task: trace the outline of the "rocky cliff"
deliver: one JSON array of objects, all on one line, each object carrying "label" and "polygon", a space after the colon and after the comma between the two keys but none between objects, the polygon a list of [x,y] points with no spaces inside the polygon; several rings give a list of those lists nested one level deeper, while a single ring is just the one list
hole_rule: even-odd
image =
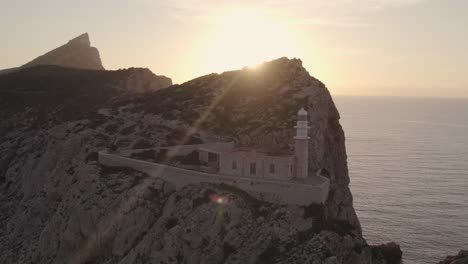
[{"label": "rocky cliff", "polygon": [[91,46],[89,35],[85,33],[71,40],[66,44],[59,47],[45,54],[38,57],[22,66],[20,67],[23,68],[41,65],[55,65],[65,67],[83,69],[104,70],[100,57],[98,49]]},{"label": "rocky cliff", "polygon": [[[326,87],[303,68],[301,60],[282,58],[263,64],[257,70],[247,69],[203,76],[183,84],[153,91],[138,87],[144,93],[131,93],[114,83],[121,83],[115,76],[97,77],[89,73],[49,79],[50,73],[19,72],[0,77],[0,108],[1,112],[0,137],[0,262],[71,263],[386,263],[378,249],[369,247],[362,237],[359,223],[352,205],[343,131],[339,123],[339,114]],[[225,140],[232,140],[239,144],[277,150],[288,148],[292,141],[295,114],[300,107],[308,108],[311,127],[310,154],[310,172],[323,168],[332,182],[327,204],[303,207],[268,204],[254,199],[242,191],[229,186],[202,184],[176,191],[170,184],[127,169],[102,167],[97,162],[97,152],[113,144],[120,148],[133,148]],[[229,199],[228,204],[218,204],[211,197],[220,195]],[[29,74],[28,80],[18,74]],[[145,85],[135,81],[133,86]]]},{"label": "rocky cliff", "polygon": [[447,256],[444,260],[439,262],[439,264],[467,264],[468,262],[468,250],[460,250],[458,254],[455,256]]}]

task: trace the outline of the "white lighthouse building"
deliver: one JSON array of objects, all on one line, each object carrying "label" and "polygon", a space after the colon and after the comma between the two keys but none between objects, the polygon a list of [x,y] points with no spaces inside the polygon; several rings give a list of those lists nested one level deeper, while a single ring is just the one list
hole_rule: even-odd
[{"label": "white lighthouse building", "polygon": [[[233,142],[215,142],[202,144],[170,146],[154,148],[156,155],[165,155],[169,152],[173,151],[179,159],[173,163],[165,164],[144,160],[134,159],[135,154],[148,152],[148,148],[139,150],[131,149],[111,153],[104,151],[99,153],[99,162],[105,166],[122,167],[129,167],[154,177],[161,178],[175,185],[175,189],[180,189],[187,185],[201,183],[227,184],[242,189],[256,198],[271,202],[283,204],[294,204],[306,206],[312,203],[321,204],[327,202],[330,184],[330,179],[318,173],[309,175],[309,160],[308,113],[303,109],[299,109],[297,117],[294,153],[289,149],[282,153],[270,153],[261,149],[254,149],[246,147],[236,147]],[[194,162],[194,152],[199,157]]]},{"label": "white lighthouse building", "polygon": [[296,178],[308,178],[308,160],[309,156],[308,147],[308,139],[309,141],[308,132],[309,127],[308,124],[308,114],[302,107],[298,112],[298,119],[295,127],[296,129],[295,143],[294,154],[296,166],[295,165],[296,171]]}]

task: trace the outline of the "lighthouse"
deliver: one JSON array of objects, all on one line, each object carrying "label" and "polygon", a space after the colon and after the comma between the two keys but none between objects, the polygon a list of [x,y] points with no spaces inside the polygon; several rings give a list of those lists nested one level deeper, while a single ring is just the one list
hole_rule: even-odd
[{"label": "lighthouse", "polygon": [[297,122],[295,127],[296,129],[296,136],[294,137],[295,141],[294,155],[296,164],[296,177],[304,179],[308,177],[308,158],[309,154],[308,149],[308,139],[309,141],[308,132],[309,127],[308,124],[308,119],[307,112],[302,107],[298,112],[298,117]]}]

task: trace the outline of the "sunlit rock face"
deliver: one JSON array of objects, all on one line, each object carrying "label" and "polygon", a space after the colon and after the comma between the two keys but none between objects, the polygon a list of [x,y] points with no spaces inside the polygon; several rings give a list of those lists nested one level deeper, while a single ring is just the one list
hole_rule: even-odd
[{"label": "sunlit rock face", "polygon": [[104,70],[100,57],[98,49],[91,46],[89,35],[85,33],[71,40],[66,44],[55,49],[27,63],[20,68],[30,67],[40,65],[55,65],[64,67],[84,69],[100,70]]},{"label": "sunlit rock face", "polygon": [[[282,58],[255,68],[204,76],[183,84],[155,90],[143,88],[144,82],[132,81],[132,73],[115,72],[110,75],[92,75],[92,71],[80,71],[78,77],[87,82],[76,82],[76,73],[60,74],[58,79],[35,68],[18,72],[21,76],[10,74],[0,77],[0,211],[0,262],[67,263],[152,263],[160,261],[168,263],[372,263],[382,263],[380,258],[376,258],[361,235],[360,226],[352,205],[343,132],[339,123],[339,114],[326,87],[303,68],[300,60]],[[127,169],[105,168],[97,163],[97,151],[112,145],[122,148],[145,148],[156,146],[230,140],[241,146],[249,146],[280,152],[293,145],[294,125],[297,110],[302,107],[308,109],[310,129],[310,174],[323,167],[331,180],[331,190],[327,204],[304,207],[267,204],[254,199],[240,190],[228,186],[194,185],[176,192],[170,184]],[[115,84],[130,82],[136,93]],[[213,194],[227,202],[218,203]],[[32,81],[40,75],[43,83]]]}]

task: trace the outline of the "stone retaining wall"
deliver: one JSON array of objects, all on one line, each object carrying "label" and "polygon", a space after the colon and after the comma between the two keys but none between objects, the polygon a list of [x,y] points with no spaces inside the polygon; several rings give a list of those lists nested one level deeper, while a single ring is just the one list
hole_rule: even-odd
[{"label": "stone retaining wall", "polygon": [[234,142],[216,142],[214,143],[193,144],[191,145],[181,145],[175,146],[159,147],[140,149],[129,149],[119,150],[119,155],[128,157],[132,155],[131,154],[140,152],[148,150],[155,150],[157,153],[161,150],[173,150],[176,154],[181,156],[186,155],[201,148],[204,148],[216,150],[220,152],[227,152],[231,151],[234,147]]},{"label": "stone retaining wall", "polygon": [[144,172],[153,177],[159,177],[174,184],[176,189],[180,189],[189,184],[197,184],[202,182],[211,183],[223,183],[237,187],[248,192],[255,197],[266,201],[283,204],[287,204],[308,205],[312,203],[324,203],[327,199],[329,188],[329,181],[327,178],[320,176],[319,184],[315,185],[271,180],[213,174],[206,173],[183,169],[124,157],[115,154],[111,154],[104,152],[99,152],[99,162],[103,165],[117,167],[127,167]]}]

